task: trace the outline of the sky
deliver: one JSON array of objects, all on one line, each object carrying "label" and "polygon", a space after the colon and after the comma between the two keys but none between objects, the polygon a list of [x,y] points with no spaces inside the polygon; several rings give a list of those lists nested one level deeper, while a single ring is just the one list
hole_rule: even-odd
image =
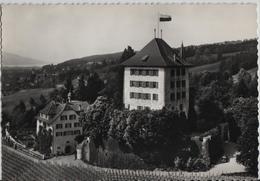
[{"label": "sky", "polygon": [[148,42],[154,38],[154,30],[157,26],[158,13],[171,15],[173,21],[161,23],[159,28],[163,30],[162,37],[171,47],[179,47],[183,40],[184,46],[227,41],[249,39],[257,37],[257,22],[256,5],[252,4],[243,5],[235,4],[210,5],[206,4],[202,5],[189,4],[175,4],[173,5],[21,5],[4,5],[2,11],[2,29],[3,51],[41,60],[47,63],[59,63],[70,59],[83,57],[92,55],[117,52],[121,51],[129,45],[135,50],[139,50],[145,46]]}]

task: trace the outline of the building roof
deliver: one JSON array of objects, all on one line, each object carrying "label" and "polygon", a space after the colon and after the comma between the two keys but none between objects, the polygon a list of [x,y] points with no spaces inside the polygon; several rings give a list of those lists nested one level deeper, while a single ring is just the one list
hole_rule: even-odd
[{"label": "building roof", "polygon": [[50,101],[41,111],[40,109],[40,113],[47,114],[47,115],[51,115],[56,114],[58,110],[60,107],[61,106],[54,101]]},{"label": "building roof", "polygon": [[54,101],[50,101],[41,111],[40,109],[40,113],[48,115],[51,115],[51,119],[50,117],[48,120],[43,118],[39,116],[37,116],[37,120],[38,119],[42,121],[47,123],[48,124],[53,123],[61,114],[63,112],[67,110],[72,110],[76,112],[78,115],[81,111],[85,111],[89,105],[87,102],[83,101],[73,101],[65,103],[59,103]]},{"label": "building roof", "polygon": [[158,38],[155,38],[149,42],[143,49],[138,52],[132,57],[122,63],[123,66],[154,67],[165,67],[184,66],[191,66],[191,64],[188,64],[185,60],[178,56],[174,50],[163,40]]}]

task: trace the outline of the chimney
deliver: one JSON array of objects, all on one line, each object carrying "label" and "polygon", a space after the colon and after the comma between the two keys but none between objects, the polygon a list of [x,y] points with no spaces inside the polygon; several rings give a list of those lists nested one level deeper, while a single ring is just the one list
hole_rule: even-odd
[{"label": "chimney", "polygon": [[71,102],[71,92],[69,92],[68,95],[68,102]]}]

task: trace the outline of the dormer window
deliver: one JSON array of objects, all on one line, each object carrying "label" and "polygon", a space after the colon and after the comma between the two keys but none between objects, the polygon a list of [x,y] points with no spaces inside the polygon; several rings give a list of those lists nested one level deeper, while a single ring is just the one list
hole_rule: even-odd
[{"label": "dormer window", "polygon": [[60,120],[67,120],[67,115],[62,115],[61,117],[60,115]]},{"label": "dormer window", "polygon": [[147,61],[149,57],[149,55],[146,55],[141,58],[141,59],[143,62],[147,62]]}]

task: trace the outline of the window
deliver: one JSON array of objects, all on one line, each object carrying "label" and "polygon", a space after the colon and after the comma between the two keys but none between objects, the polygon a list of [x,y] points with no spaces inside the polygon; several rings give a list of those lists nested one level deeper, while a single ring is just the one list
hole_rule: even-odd
[{"label": "window", "polygon": [[182,68],[181,71],[182,76],[186,75],[185,74],[185,68]]},{"label": "window", "polygon": [[186,83],[185,80],[182,80],[182,87],[186,87]]},{"label": "window", "polygon": [[57,149],[61,149],[62,148],[58,146]]},{"label": "window", "polygon": [[176,71],[176,76],[180,76],[180,68],[177,68]]},{"label": "window", "polygon": [[65,126],[65,128],[71,128],[71,123],[66,123]]},{"label": "window", "polygon": [[180,98],[180,92],[177,92],[177,100],[181,99]]},{"label": "window", "polygon": [[72,115],[70,115],[69,118],[71,120],[75,120],[76,119],[76,115],[74,114]]},{"label": "window", "polygon": [[133,87],[134,85],[134,81],[130,81],[130,87]]},{"label": "window", "polygon": [[74,130],[74,135],[79,135],[80,134],[80,130]]},{"label": "window", "polygon": [[134,98],[134,93],[132,92],[130,92],[130,97],[131,99]]},{"label": "window", "polygon": [[177,88],[181,87],[180,86],[180,81],[177,81],[176,84],[177,84]]},{"label": "window", "polygon": [[183,104],[180,104],[179,107],[179,108],[182,112],[183,108]]},{"label": "window", "polygon": [[64,126],[62,124],[56,124],[56,129],[60,129]]},{"label": "window", "polygon": [[153,76],[158,76],[158,70],[153,70]]},{"label": "window", "polygon": [[60,115],[60,120],[67,120],[67,115],[62,115],[61,117]]},{"label": "window", "polygon": [[82,125],[78,122],[75,122],[74,125],[74,127],[80,127]]},{"label": "window", "polygon": [[171,81],[171,85],[170,83],[171,88],[175,88],[175,82],[173,81]]},{"label": "window", "polygon": [[130,69],[130,75],[135,75],[150,76],[158,76],[158,70],[154,70],[142,69]]},{"label": "window", "polygon": [[153,82],[153,88],[158,88],[158,82]]},{"label": "window", "polygon": [[182,98],[186,98],[186,92],[184,90],[182,93]]},{"label": "window", "polygon": [[175,93],[171,93],[170,97],[171,101],[174,101],[175,99]]},{"label": "window", "polygon": [[149,106],[145,106],[144,109],[149,110],[150,110],[150,107]]},{"label": "window", "polygon": [[149,82],[147,81],[145,82],[146,86],[144,87],[149,87]]},{"label": "window", "polygon": [[153,100],[158,100],[158,94],[153,94]]},{"label": "window", "polygon": [[62,136],[62,132],[56,132],[56,137],[61,136]]},{"label": "window", "polygon": [[175,75],[175,70],[173,68],[171,71],[171,76],[174,77]]},{"label": "window", "polygon": [[130,92],[130,98],[133,99],[139,99],[150,100],[151,98],[151,94],[147,93],[142,93]]},{"label": "window", "polygon": [[142,110],[142,106],[137,106],[137,110]]},{"label": "window", "polygon": [[73,131],[64,131],[63,134],[64,136],[73,135]]}]

